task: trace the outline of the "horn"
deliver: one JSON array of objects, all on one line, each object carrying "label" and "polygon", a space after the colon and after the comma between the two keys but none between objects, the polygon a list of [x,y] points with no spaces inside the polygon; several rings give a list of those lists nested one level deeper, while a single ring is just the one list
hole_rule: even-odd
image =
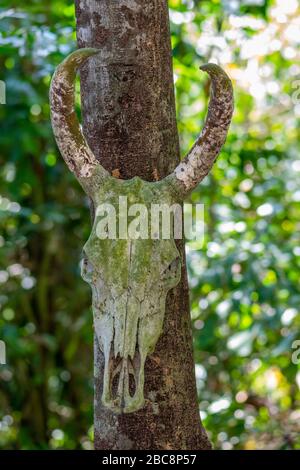
[{"label": "horn", "polygon": [[109,174],[99,163],[90,148],[82,132],[74,107],[75,83],[76,74],[79,67],[90,57],[98,53],[98,49],[88,48],[84,48],[76,51],[69,55],[57,68],[52,79],[50,89],[50,107],[52,127],[57,144],[62,155],[69,168],[75,175],[87,193],[90,193],[94,187],[99,185]]},{"label": "horn", "polygon": [[231,82],[227,74],[216,64],[207,64],[200,67],[201,70],[207,72],[211,78],[211,90],[208,111],[203,130],[189,152],[176,168],[173,173],[166,178],[169,184],[183,197],[193,190],[198,183],[209,173],[225,141],[232,116],[234,107],[233,90]]}]

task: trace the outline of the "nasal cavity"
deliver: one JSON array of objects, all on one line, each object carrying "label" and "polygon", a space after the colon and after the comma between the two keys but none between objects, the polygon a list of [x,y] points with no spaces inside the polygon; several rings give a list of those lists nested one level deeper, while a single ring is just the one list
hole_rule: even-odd
[{"label": "nasal cavity", "polygon": [[115,358],[111,358],[111,395],[112,399],[115,399],[121,395],[123,398],[127,393],[132,398],[135,394],[137,389],[138,383],[137,384],[140,364],[139,353],[137,350],[133,359],[129,358],[121,358],[119,355]]}]

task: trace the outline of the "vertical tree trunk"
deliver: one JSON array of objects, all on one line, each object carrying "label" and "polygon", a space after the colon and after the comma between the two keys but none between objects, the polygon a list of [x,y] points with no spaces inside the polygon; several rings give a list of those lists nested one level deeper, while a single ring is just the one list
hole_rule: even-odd
[{"label": "vertical tree trunk", "polygon": [[[164,177],[173,170],[179,160],[179,147],[176,123],[167,0],[75,0],[76,8],[78,47],[99,47],[100,53],[89,61],[81,73],[81,85],[83,126],[89,145],[103,166],[114,175],[126,179],[137,175],[149,181]],[[179,449],[207,449],[211,447],[201,423],[198,410],[191,336],[186,268],[184,263],[181,284],[168,295],[163,333],[152,356],[147,359],[145,370],[145,390],[146,406],[141,410],[133,414],[115,415],[101,405],[103,368],[103,357],[95,338],[95,449]]]}]

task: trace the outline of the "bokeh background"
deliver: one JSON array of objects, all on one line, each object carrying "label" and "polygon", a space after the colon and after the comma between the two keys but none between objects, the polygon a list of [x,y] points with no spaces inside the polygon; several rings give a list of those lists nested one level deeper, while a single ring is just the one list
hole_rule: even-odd
[{"label": "bokeh background", "polygon": [[[204,119],[209,89],[208,78],[197,70],[206,61],[219,62],[233,78],[235,93],[236,109],[228,140],[211,174],[193,194],[192,200],[205,203],[205,241],[203,246],[187,245],[199,408],[206,428],[216,449],[300,449],[300,367],[300,354],[292,355],[299,339],[300,265],[299,219],[300,215],[300,52],[300,10],[298,0],[211,0],[169,0],[179,127],[183,155],[194,140]],[[78,184],[67,169],[56,149],[49,122],[48,88],[54,68],[68,53],[76,48],[74,9],[72,0],[35,1],[31,0],[2,0],[0,11],[0,79],[6,83],[6,104],[0,106],[0,337],[7,344],[7,365],[0,365],[0,449],[92,449],[92,408],[93,396],[92,321],[89,287],[80,279],[79,268],[81,248],[89,233],[90,223],[87,202]]]}]

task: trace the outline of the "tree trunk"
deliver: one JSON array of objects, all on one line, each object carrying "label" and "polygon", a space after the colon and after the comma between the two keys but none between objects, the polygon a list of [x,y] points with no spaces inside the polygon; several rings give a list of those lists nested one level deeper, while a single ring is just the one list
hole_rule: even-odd
[{"label": "tree trunk", "polygon": [[[159,179],[170,173],[179,162],[179,147],[176,123],[167,0],[75,0],[76,8],[78,47],[97,47],[101,51],[83,67],[81,74],[81,87],[83,127],[88,143],[101,164],[115,176],[127,179],[137,175],[148,181]],[[188,450],[207,449],[211,447],[201,423],[198,409],[191,334],[186,266],[183,262],[182,282],[168,295],[163,333],[153,354],[147,359],[145,369],[145,407],[136,413],[116,415],[101,405],[102,381],[104,367],[103,356],[95,339],[95,449],[145,449],[151,450],[166,449]],[[184,254],[184,248],[180,245],[180,251]]]}]

